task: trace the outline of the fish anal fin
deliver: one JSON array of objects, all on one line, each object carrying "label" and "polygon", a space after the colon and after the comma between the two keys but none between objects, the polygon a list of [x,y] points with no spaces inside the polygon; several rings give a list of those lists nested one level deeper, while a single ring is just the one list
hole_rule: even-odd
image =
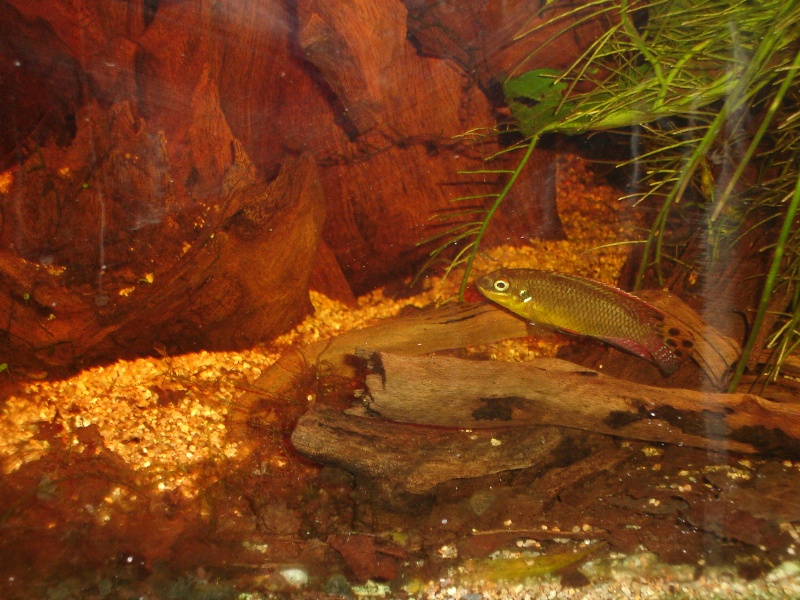
[{"label": "fish anal fin", "polygon": [[673,327],[663,333],[659,330],[654,328],[653,334],[644,342],[623,338],[610,338],[605,341],[655,364],[666,377],[673,374],[692,353],[694,346],[693,338],[690,333],[674,333],[677,328]]},{"label": "fish anal fin", "polygon": [[651,362],[655,360],[649,346],[632,339],[624,338],[600,338],[612,345]]}]

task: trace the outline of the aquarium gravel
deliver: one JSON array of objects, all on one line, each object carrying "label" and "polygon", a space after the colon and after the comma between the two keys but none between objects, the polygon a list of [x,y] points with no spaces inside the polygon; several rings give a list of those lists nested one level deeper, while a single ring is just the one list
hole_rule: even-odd
[{"label": "aquarium gravel", "polygon": [[[693,570],[683,566],[672,568],[676,573],[658,577],[620,570],[615,579],[603,580],[592,579],[591,585],[579,588],[565,587],[555,578],[495,586],[465,587],[453,582],[445,581],[429,585],[422,591],[410,597],[428,600],[558,600],[565,598],[577,600],[627,599],[636,600],[792,600],[800,597],[800,579],[797,575],[798,562],[780,564],[766,578],[748,581],[730,572],[711,571],[693,580]],[[634,561],[639,557],[630,557]]]}]

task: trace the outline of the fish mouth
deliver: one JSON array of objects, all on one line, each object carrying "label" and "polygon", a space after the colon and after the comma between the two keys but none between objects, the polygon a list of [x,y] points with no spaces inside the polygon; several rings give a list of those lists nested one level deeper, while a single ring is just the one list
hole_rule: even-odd
[{"label": "fish mouth", "polygon": [[493,278],[489,275],[483,275],[475,281],[476,287],[480,290],[488,290],[492,289],[493,283]]}]

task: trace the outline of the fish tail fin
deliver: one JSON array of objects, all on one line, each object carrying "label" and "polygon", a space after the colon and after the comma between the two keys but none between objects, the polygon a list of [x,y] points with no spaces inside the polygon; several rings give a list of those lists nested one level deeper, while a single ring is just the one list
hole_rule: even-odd
[{"label": "fish tail fin", "polygon": [[673,374],[679,368],[683,361],[681,357],[675,353],[671,347],[666,344],[664,339],[657,335],[653,335],[648,342],[647,347],[652,361],[656,364],[663,375],[668,376]]},{"label": "fish tail fin", "polygon": [[666,377],[676,371],[684,361],[693,354],[695,343],[693,334],[681,324],[669,322],[669,319],[664,319],[654,328],[654,332],[647,344],[647,348],[654,362]]}]

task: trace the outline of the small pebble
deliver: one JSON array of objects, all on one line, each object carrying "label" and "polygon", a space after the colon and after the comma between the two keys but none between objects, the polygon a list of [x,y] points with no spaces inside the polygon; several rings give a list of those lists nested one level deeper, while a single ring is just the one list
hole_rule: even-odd
[{"label": "small pebble", "polygon": [[307,586],[309,578],[308,574],[304,569],[297,567],[290,567],[292,568],[287,568],[280,571],[281,576],[285,579],[288,584],[296,588]]}]

